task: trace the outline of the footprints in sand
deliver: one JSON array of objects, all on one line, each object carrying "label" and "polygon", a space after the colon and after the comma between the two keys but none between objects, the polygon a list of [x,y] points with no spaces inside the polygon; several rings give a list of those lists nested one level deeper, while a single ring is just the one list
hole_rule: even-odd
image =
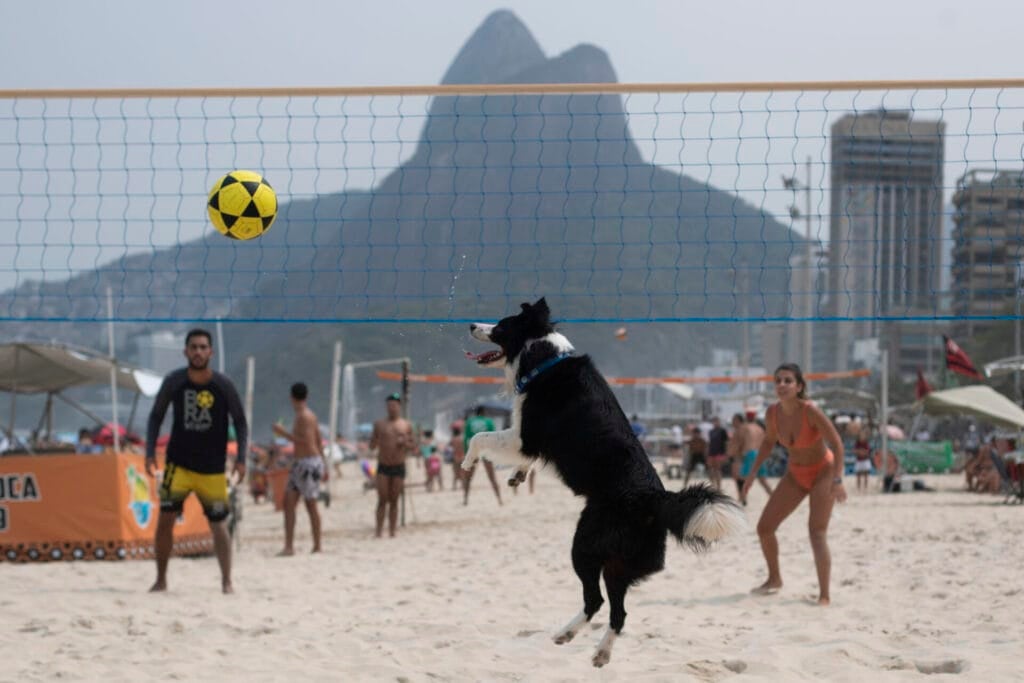
[{"label": "footprints in sand", "polygon": [[965,672],[968,668],[967,663],[963,660],[947,660],[935,663],[915,662],[914,666],[921,674],[959,674]]}]

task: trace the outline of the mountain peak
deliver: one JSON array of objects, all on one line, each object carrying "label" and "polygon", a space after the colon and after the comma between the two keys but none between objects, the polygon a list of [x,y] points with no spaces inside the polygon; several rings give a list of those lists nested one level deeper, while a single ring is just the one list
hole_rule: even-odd
[{"label": "mountain peak", "polygon": [[608,54],[603,50],[593,45],[584,43],[576,46],[552,59],[531,66],[510,76],[506,81],[520,83],[617,83],[617,76]]},{"label": "mountain peak", "polygon": [[528,29],[512,11],[498,10],[489,15],[461,48],[442,80],[442,84],[472,84],[497,83],[505,81],[514,74],[544,62],[546,58],[538,43]]}]

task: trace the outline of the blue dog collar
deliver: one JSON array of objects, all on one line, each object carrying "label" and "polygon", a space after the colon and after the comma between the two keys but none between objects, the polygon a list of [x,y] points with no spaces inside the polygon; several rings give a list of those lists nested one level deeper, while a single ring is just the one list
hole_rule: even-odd
[{"label": "blue dog collar", "polygon": [[548,359],[525,375],[517,380],[515,386],[515,394],[522,394],[527,385],[541,374],[565,359],[573,356],[574,354],[570,352],[564,353]]}]

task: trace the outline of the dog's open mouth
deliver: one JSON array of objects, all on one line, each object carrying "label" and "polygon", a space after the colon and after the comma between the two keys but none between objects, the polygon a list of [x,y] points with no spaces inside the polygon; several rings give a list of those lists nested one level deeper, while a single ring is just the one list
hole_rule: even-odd
[{"label": "dog's open mouth", "polygon": [[504,357],[504,353],[499,349],[485,351],[479,354],[474,354],[466,350],[466,357],[478,364],[489,364],[500,360]]}]

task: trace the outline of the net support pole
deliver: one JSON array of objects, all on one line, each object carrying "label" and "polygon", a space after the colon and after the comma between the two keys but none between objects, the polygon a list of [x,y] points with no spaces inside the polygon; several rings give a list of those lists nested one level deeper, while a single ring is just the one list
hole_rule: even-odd
[{"label": "net support pole", "polygon": [[225,342],[222,322],[219,316],[216,321],[216,334],[217,338],[216,351],[218,362],[218,371],[223,375],[225,371]]},{"label": "net support pole", "polygon": [[[245,407],[246,415],[246,422],[249,426],[249,430],[250,436],[253,432],[253,396],[255,395],[256,383],[256,355],[246,356],[246,403]],[[243,462],[249,463],[249,454],[241,453],[237,456],[243,459]]]},{"label": "net support pole", "polygon": [[10,404],[10,413],[9,430],[10,448],[17,448],[15,433],[16,414],[17,408],[18,382],[17,382],[20,370],[20,346],[15,346],[14,353],[14,378],[12,382],[12,386]]},{"label": "net support pole", "polygon": [[339,340],[335,342],[331,377],[330,396],[328,443],[328,452],[333,458],[333,452],[336,445],[336,439],[338,420],[339,398],[339,390],[341,370],[341,362],[343,346],[342,341]]},{"label": "net support pole", "polygon": [[803,364],[802,371],[806,373],[811,371],[812,350],[811,352],[812,323],[811,319],[814,313],[814,303],[812,295],[813,289],[812,256],[812,242],[811,187],[811,157],[808,155],[806,162],[806,171],[807,175],[805,196],[806,236],[805,275],[806,319],[803,324]]},{"label": "net support pole", "polygon": [[108,286],[106,290],[108,322],[108,350],[111,362],[110,373],[113,443],[115,452],[120,452],[120,442],[118,420],[117,366],[115,351],[114,329],[113,322],[113,306],[112,289]]},{"label": "net support pole", "polygon": [[888,349],[881,350],[881,400],[880,415],[881,427],[880,431],[882,456],[879,461],[880,465],[878,474],[882,479],[884,487],[884,478],[889,456],[888,443],[888,423],[889,401],[888,389],[889,385],[889,354]]}]

